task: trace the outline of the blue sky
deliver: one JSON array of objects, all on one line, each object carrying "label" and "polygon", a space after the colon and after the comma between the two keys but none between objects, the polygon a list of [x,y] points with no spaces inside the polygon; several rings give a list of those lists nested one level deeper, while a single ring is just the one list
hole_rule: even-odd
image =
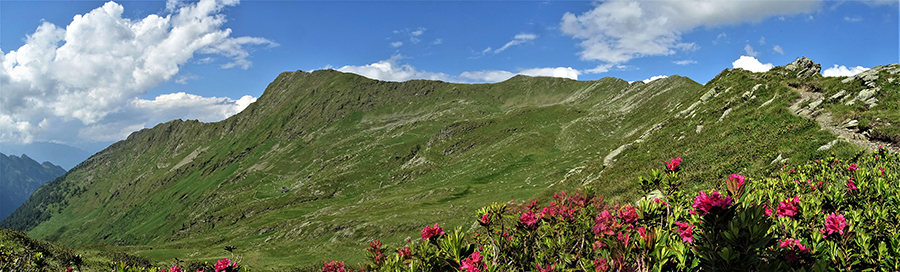
[{"label": "blue sky", "polygon": [[613,1],[601,2],[579,1],[267,1],[205,0],[197,2],[159,1],[0,1],[0,92],[0,143],[56,142],[94,151],[137,130],[177,118],[216,122],[238,112],[261,95],[265,88],[280,72],[330,68],[384,80],[432,79],[464,83],[496,82],[520,74],[594,80],[609,76],[635,81],[677,74],[705,83],[727,67],[761,71],[806,56],[822,64],[825,76],[848,75],[879,65],[898,62],[898,5],[896,1]]}]

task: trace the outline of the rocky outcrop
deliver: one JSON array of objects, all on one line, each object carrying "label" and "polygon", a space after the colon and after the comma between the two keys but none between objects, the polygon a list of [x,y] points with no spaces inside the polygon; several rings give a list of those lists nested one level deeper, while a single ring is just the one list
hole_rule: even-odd
[{"label": "rocky outcrop", "polygon": [[785,66],[785,69],[791,71],[796,71],[796,77],[802,79],[816,75],[821,71],[821,64],[814,62],[808,58],[804,56]]}]

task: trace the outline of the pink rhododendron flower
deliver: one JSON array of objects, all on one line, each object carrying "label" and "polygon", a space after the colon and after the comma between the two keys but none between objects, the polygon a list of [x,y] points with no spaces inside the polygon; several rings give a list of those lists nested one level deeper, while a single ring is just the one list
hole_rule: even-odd
[{"label": "pink rhododendron flower", "polygon": [[646,229],[644,226],[640,226],[639,228],[638,226],[638,231],[642,239],[645,241],[647,240]]},{"label": "pink rhododendron flower", "polygon": [[610,268],[608,262],[608,260],[604,258],[602,258],[598,260],[594,260],[595,272],[599,272],[606,271]]},{"label": "pink rhododendron flower", "polygon": [[693,237],[692,230],[694,226],[691,224],[687,222],[675,222],[676,225],[678,225],[678,229],[679,235],[683,240],[683,241],[688,243],[692,243],[693,239]]},{"label": "pink rhododendron flower", "polygon": [[536,269],[537,267],[538,272],[548,272],[553,271],[553,264],[549,264],[545,267],[541,267],[540,265],[536,264],[535,263]]},{"label": "pink rhododendron flower", "polygon": [[799,214],[799,205],[800,201],[798,196],[794,196],[793,200],[783,201],[779,202],[779,205],[776,210],[777,217],[790,217],[792,218],[798,214]]},{"label": "pink rhododendron flower", "polygon": [[705,215],[711,211],[715,208],[725,209],[729,207],[732,203],[732,197],[724,197],[717,191],[713,190],[708,196],[704,191],[700,191],[700,195],[696,197],[692,206],[696,212],[701,216]]},{"label": "pink rhododendron flower", "polygon": [[197,268],[196,272],[206,272],[204,270],[198,269]]},{"label": "pink rhododendron flower", "polygon": [[333,260],[325,263],[322,269],[323,272],[345,272],[345,266],[344,262],[338,262]]},{"label": "pink rhododendron flower", "polygon": [[859,168],[858,167],[856,163],[852,163],[848,168],[848,170],[853,171],[855,171]]},{"label": "pink rhododendron flower", "polygon": [[842,235],[844,234],[844,230],[848,225],[843,215],[839,214],[832,213],[826,217],[825,222],[825,229],[821,231],[823,234],[823,238],[827,237],[834,233],[838,233]]},{"label": "pink rhododendron flower", "polygon": [[519,219],[522,224],[528,227],[531,227],[536,224],[538,219],[536,215],[533,212],[529,211],[527,212],[522,214]]},{"label": "pink rhododendron flower", "polygon": [[885,169],[883,167],[879,167],[880,171],[881,171],[881,175],[884,175],[885,173]]},{"label": "pink rhododendron flower", "polygon": [[182,272],[184,271],[180,268],[176,266],[174,266],[168,269],[169,272]]},{"label": "pink rhododendron flower", "polygon": [[435,223],[433,227],[431,226],[426,226],[421,232],[422,239],[423,241],[427,241],[433,237],[436,236],[445,234],[445,233],[442,228],[437,225],[437,223]]},{"label": "pink rhododendron flower", "polygon": [[653,201],[653,203],[661,203],[666,207],[668,207],[668,205],[666,201],[662,199],[658,198],[654,198]]},{"label": "pink rhododendron flower", "polygon": [[237,269],[238,267],[236,262],[230,262],[227,257],[223,259],[219,260],[214,267],[214,271],[217,272],[224,271],[228,268],[230,268]]},{"label": "pink rhododendron flower", "polygon": [[67,266],[66,271],[69,272],[73,271],[73,268],[72,267],[68,267]]},{"label": "pink rhododendron flower", "polygon": [[737,182],[737,186],[740,187],[744,184],[745,180],[745,177],[738,174],[731,174],[728,179],[730,181],[735,181]]},{"label": "pink rhododendron flower", "polygon": [[790,238],[781,241],[779,247],[780,248],[788,247],[790,249],[796,249],[804,252],[808,250],[804,245],[802,245],[798,239],[794,239]]},{"label": "pink rhododendron flower", "polygon": [[635,208],[633,206],[629,205],[622,208],[619,212],[618,217],[622,219],[626,224],[632,223],[638,220],[639,218]]},{"label": "pink rhododendron flower", "polygon": [[592,229],[596,235],[611,235],[615,234],[615,230],[618,225],[614,217],[610,214],[608,210],[603,210],[595,219],[595,224]]},{"label": "pink rhododendron flower", "polygon": [[405,247],[398,249],[398,254],[401,258],[402,259],[406,259],[410,257],[411,255],[411,249],[409,246],[405,246]]},{"label": "pink rhododendron flower", "polygon": [[858,188],[853,181],[852,178],[850,179],[848,179],[847,184],[848,189],[853,193],[853,192],[858,190]]},{"label": "pink rhododendron flower", "polygon": [[763,205],[764,209],[764,212],[766,216],[769,216],[773,214],[773,212],[771,208],[767,205]]},{"label": "pink rhododendron flower", "polygon": [[481,216],[480,223],[484,225],[489,224],[490,219],[490,215],[489,214],[485,214]]},{"label": "pink rhododendron flower", "polygon": [[668,170],[672,171],[676,171],[676,170],[679,166],[681,162],[681,158],[679,157],[672,159],[668,162],[666,162],[666,166]]},{"label": "pink rhododendron flower", "polygon": [[479,251],[474,251],[471,256],[467,258],[462,261],[460,269],[461,271],[476,272],[481,272],[486,270],[486,266],[483,262],[483,257],[481,256]]},{"label": "pink rhododendron flower", "polygon": [[617,234],[617,239],[623,242],[623,244],[627,245],[629,240],[630,240],[630,235],[626,234],[623,235],[622,231]]}]

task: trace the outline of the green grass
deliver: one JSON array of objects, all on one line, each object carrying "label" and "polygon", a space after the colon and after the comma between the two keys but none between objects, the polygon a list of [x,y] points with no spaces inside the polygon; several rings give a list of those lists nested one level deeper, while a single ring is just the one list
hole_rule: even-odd
[{"label": "green grass", "polygon": [[[547,197],[554,192],[576,189],[589,182],[612,200],[628,200],[638,196],[636,179],[676,155],[685,159],[687,187],[701,188],[734,172],[760,176],[783,166],[772,162],[779,155],[791,162],[820,158],[832,154],[853,154],[859,149],[843,142],[826,151],[815,150],[836,138],[813,121],[788,113],[787,105],[800,96],[789,86],[795,79],[777,77],[778,67],[766,75],[728,69],[704,86],[686,78],[674,76],[644,84],[609,78],[589,82],[554,78],[515,77],[502,83],[467,85],[428,81],[382,82],[332,71],[282,73],[257,101],[239,114],[218,123],[175,120],[135,134],[90,158],[87,163],[69,172],[65,180],[42,187],[5,226],[27,230],[30,236],[76,246],[102,243],[163,264],[173,259],[210,261],[231,255],[222,248],[234,245],[250,266],[281,268],[299,267],[332,259],[361,262],[363,246],[376,237],[392,248],[401,245],[406,237],[415,238],[425,224],[470,227],[474,210],[489,203]],[[895,94],[884,93],[881,105],[865,112],[830,104],[822,106],[834,110],[836,116],[879,114],[894,122],[890,104],[900,100]],[[840,79],[810,78],[827,94],[841,87]],[[680,117],[675,117],[714,87],[717,94]],[[631,144],[608,165],[603,162],[608,153],[625,144]],[[754,98],[744,101],[741,95],[759,84]],[[204,150],[191,160],[185,160],[194,150]],[[717,124],[727,108],[731,112]],[[762,105],[777,94],[773,102]]]}]

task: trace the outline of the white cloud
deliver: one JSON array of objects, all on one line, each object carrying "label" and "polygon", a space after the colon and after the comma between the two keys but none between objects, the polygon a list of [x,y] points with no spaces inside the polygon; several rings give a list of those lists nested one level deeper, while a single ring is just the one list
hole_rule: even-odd
[{"label": "white cloud", "polygon": [[784,55],[784,52],[783,48],[779,45],[775,45],[773,48],[774,51],[782,55]]},{"label": "white cloud", "polygon": [[401,41],[398,41],[390,43],[391,46],[395,48],[397,48],[403,45],[403,42]]},{"label": "white cloud", "polygon": [[842,65],[840,66],[836,64],[831,68],[829,68],[822,71],[822,75],[826,77],[841,77],[852,76],[864,71],[871,69],[860,66],[852,67],[849,68]]},{"label": "white cloud", "polygon": [[343,66],[336,70],[356,74],[370,78],[387,81],[405,81],[415,79],[440,80],[440,81],[462,83],[474,83],[497,82],[506,80],[518,74],[532,76],[541,76],[567,78],[576,80],[582,72],[570,67],[534,68],[528,69],[524,69],[516,73],[500,70],[466,71],[457,76],[452,76],[442,73],[438,73],[425,71],[421,71],[409,64],[399,62],[405,57],[399,55],[395,55],[388,59],[367,65],[357,66]]},{"label": "white cloud", "polygon": [[499,53],[505,50],[511,46],[517,45],[535,40],[538,36],[534,34],[522,33],[514,36],[514,39],[507,43],[505,45],[498,49],[493,51],[494,54]]},{"label": "white cloud", "polygon": [[754,49],[748,43],[744,48],[746,54],[752,57],[756,57],[758,54],[758,52],[754,51]]},{"label": "white cloud", "polygon": [[180,75],[176,77],[175,81],[177,84],[181,84],[183,85],[188,83],[188,81],[193,80],[199,79],[199,76],[192,74],[186,74],[184,75]]},{"label": "white cloud", "polygon": [[[173,13],[163,16],[152,14],[142,19],[123,18],[124,8],[115,2],[108,2],[86,14],[76,15],[64,29],[45,21],[26,39],[25,44],[17,49],[4,53],[0,50],[0,87],[3,91],[0,102],[0,142],[54,141],[64,143],[99,141],[99,138],[80,138],[59,129],[74,131],[91,126],[112,126],[132,128],[144,124],[130,123],[117,119],[135,109],[128,104],[148,90],[174,78],[179,73],[180,67],[199,54],[220,55],[228,59],[222,68],[239,67],[247,69],[251,64],[247,47],[251,45],[278,46],[274,42],[258,37],[232,37],[231,29],[223,28],[226,18],[221,13],[226,7],[236,5],[237,1],[202,0],[191,3],[167,2],[167,9]],[[190,79],[190,74],[175,79],[183,83]],[[211,56],[195,62],[212,62]]]},{"label": "white cloud", "polygon": [[531,76],[541,76],[552,77],[567,78],[577,80],[581,72],[577,70],[570,67],[557,67],[555,68],[540,68],[526,69],[519,72],[519,74]]},{"label": "white cloud", "polygon": [[[608,72],[614,65],[612,64],[601,64],[594,68],[585,70],[582,72],[589,74],[596,74]],[[617,68],[625,70],[624,69],[627,67],[619,65]]]},{"label": "white cloud", "polygon": [[416,30],[411,32],[410,35],[416,37],[422,35],[427,29],[423,27],[420,27]]},{"label": "white cloud", "polygon": [[655,80],[660,79],[666,78],[669,76],[665,75],[659,75],[657,76],[653,76],[647,79],[642,80],[644,83],[648,83]]},{"label": "white cloud", "polygon": [[758,40],[759,45],[765,45],[766,43],[766,39],[763,35],[763,37],[760,37],[759,42]]},{"label": "white cloud", "polygon": [[820,2],[812,1],[709,1],[696,0],[641,1],[622,0],[616,1],[595,2],[593,9],[578,15],[567,13],[561,18],[561,31],[581,41],[580,45],[584,50],[579,54],[583,60],[596,60],[611,63],[622,63],[638,57],[675,54],[676,50],[686,47],[682,39],[683,34],[701,26],[710,27],[748,22],[758,22],[768,17],[812,12],[820,6]]},{"label": "white cloud", "polygon": [[674,64],[684,66],[691,64],[695,64],[698,63],[694,60],[680,60],[676,61],[673,61]]},{"label": "white cloud", "polygon": [[862,21],[862,18],[858,16],[850,17],[845,16],[844,19],[845,21],[850,22],[858,22]]},{"label": "white cloud", "polygon": [[713,45],[718,44],[718,42],[727,38],[727,34],[723,32],[723,33],[718,34],[715,40],[712,41]]},{"label": "white cloud", "polygon": [[449,76],[445,74],[420,71],[408,64],[400,64],[399,61],[404,57],[401,55],[395,55],[388,59],[367,65],[359,66],[344,66],[337,69],[339,71],[352,73],[364,76],[369,78],[387,81],[404,81],[412,79],[424,79],[448,81]]},{"label": "white cloud", "polygon": [[459,80],[462,82],[498,82],[506,80],[516,75],[516,74],[508,71],[496,70],[491,70],[487,71],[468,71],[464,72],[459,75]]},{"label": "white cloud", "polygon": [[436,39],[432,42],[433,45],[437,45],[442,44],[442,39],[440,38]]},{"label": "white cloud", "polygon": [[740,58],[732,63],[733,68],[742,68],[742,69],[754,72],[765,72],[773,68],[775,66],[770,63],[763,64],[755,58],[751,56],[741,56]]}]

